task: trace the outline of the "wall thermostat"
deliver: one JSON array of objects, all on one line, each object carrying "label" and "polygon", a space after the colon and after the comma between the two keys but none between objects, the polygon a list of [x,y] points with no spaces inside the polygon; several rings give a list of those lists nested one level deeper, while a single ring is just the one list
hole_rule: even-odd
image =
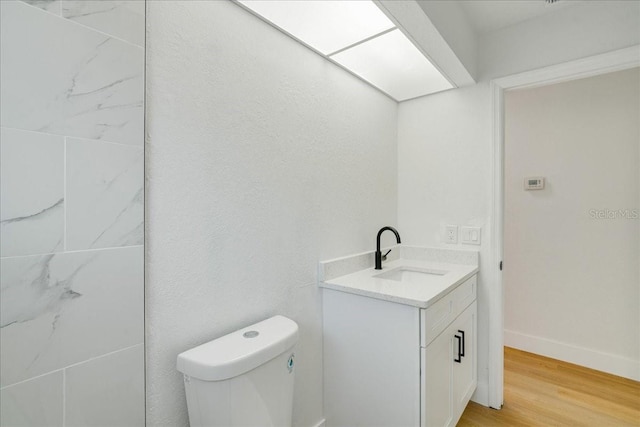
[{"label": "wall thermostat", "polygon": [[528,177],[524,179],[524,189],[527,190],[539,190],[544,189],[545,181],[546,180],[542,177]]}]

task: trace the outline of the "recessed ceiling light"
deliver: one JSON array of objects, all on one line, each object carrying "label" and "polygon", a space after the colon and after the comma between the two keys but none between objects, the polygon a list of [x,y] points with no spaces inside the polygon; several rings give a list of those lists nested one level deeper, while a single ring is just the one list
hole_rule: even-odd
[{"label": "recessed ceiling light", "polygon": [[385,34],[362,43],[330,57],[332,59],[397,100],[401,101],[452,88],[451,84],[407,38],[398,28]]},{"label": "recessed ceiling light", "polygon": [[311,47],[326,55],[330,54],[360,41],[395,27],[393,23],[372,1],[334,1],[320,0],[292,1],[272,0],[268,1],[260,0],[239,0],[238,2]]},{"label": "recessed ceiling light", "polygon": [[277,0],[236,0],[236,2],[262,19],[336,63],[396,100],[401,101],[454,87],[430,61],[395,25],[371,0],[299,0],[295,1]]}]

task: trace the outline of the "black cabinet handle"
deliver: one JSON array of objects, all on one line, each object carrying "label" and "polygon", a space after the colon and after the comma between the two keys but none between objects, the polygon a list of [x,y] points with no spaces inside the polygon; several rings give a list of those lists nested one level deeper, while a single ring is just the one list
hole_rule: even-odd
[{"label": "black cabinet handle", "polygon": [[459,335],[458,335],[453,336],[457,339],[458,354],[456,358],[454,358],[454,362],[459,363],[461,363],[462,351],[462,346],[461,348],[463,338]]},{"label": "black cabinet handle", "polygon": [[465,355],[465,332],[461,330],[458,330],[458,333],[460,333],[462,338],[462,343],[461,352],[460,354],[463,358]]}]

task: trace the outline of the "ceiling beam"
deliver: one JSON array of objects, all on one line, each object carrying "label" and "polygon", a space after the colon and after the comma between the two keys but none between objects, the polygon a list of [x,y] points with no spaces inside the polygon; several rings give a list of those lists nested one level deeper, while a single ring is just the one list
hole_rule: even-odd
[{"label": "ceiling beam", "polygon": [[[475,58],[467,59],[467,66],[463,63],[459,57],[466,57],[459,47],[459,55],[450,47],[457,44],[449,43],[420,5],[414,0],[399,1],[395,0],[373,0],[381,9],[398,27],[433,63],[449,80],[453,84],[457,87],[469,85],[476,83],[473,73],[475,69]],[[451,32],[448,37],[453,42]],[[460,48],[461,43],[457,43]]]}]

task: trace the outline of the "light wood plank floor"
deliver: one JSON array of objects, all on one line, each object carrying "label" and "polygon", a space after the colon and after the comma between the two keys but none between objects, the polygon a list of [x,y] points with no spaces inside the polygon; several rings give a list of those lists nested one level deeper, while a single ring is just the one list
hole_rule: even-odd
[{"label": "light wood plank floor", "polygon": [[476,426],[592,426],[596,427],[615,426],[640,426],[640,382],[630,380],[560,361],[505,347],[505,372],[504,407],[499,411],[470,402],[457,427]]}]

